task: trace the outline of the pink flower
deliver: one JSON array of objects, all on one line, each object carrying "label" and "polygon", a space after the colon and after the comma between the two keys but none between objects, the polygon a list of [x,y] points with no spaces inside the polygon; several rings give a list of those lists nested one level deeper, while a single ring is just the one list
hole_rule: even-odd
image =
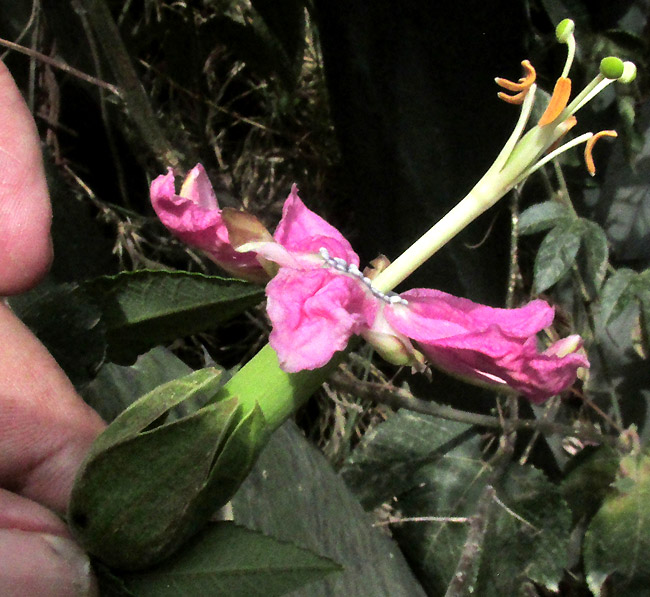
[{"label": "pink flower", "polygon": [[328,362],[336,352],[345,348],[351,336],[360,334],[388,360],[401,364],[419,365],[423,359],[421,353],[413,347],[412,340],[432,364],[471,383],[519,392],[534,402],[540,402],[568,388],[575,380],[578,367],[589,367],[586,357],[576,351],[582,345],[579,336],[572,336],[556,343],[544,352],[538,352],[536,334],[553,323],[554,309],[539,299],[517,309],[499,309],[481,305],[436,290],[416,289],[398,295],[379,293],[358,269],[359,258],[341,233],[307,208],[300,199],[295,184],[283,207],[283,216],[271,242],[254,240],[242,246],[280,265],[279,272],[267,286],[267,311],[273,325],[270,341],[284,370],[291,372],[320,367]]},{"label": "pink flower", "polygon": [[205,251],[211,259],[229,273],[238,277],[261,283],[267,282],[268,277],[254,254],[237,252],[231,244],[213,188],[202,165],[198,163],[188,174],[182,186],[180,193],[176,194],[174,176],[170,168],[167,174],[158,176],[151,184],[150,193],[152,205],[162,223],[176,236],[185,243]]},{"label": "pink flower", "polygon": [[554,310],[543,300],[535,300],[523,307],[514,309],[501,309],[485,306],[435,290],[415,288],[400,295],[409,305],[395,304],[385,309],[385,317],[391,327],[415,341],[430,362],[444,371],[476,384],[506,390],[511,389],[522,394],[535,403],[540,403],[570,387],[575,380],[578,367],[590,367],[587,358],[577,351],[583,343],[579,336],[571,336],[557,342],[543,352],[538,352],[536,334],[551,324],[554,317]]},{"label": "pink flower", "polygon": [[280,265],[279,271],[267,286],[267,312],[273,325],[269,341],[278,355],[281,367],[289,373],[324,366],[336,352],[344,349],[352,335],[360,334],[373,321],[377,307],[375,301],[371,301],[358,278],[341,272],[332,267],[325,267],[324,253],[354,271],[358,271],[359,257],[341,233],[305,206],[298,196],[298,188],[294,185],[284,205],[282,218],[274,234],[274,242],[250,242],[239,248],[256,251],[259,255]]},{"label": "pink flower", "polygon": [[431,289],[414,289],[400,295],[380,293],[359,269],[359,258],[342,234],[303,204],[294,185],[284,205],[282,218],[272,238],[254,216],[234,210],[220,210],[212,187],[201,165],[197,165],[188,175],[179,194],[175,194],[173,173],[158,177],[151,185],[152,204],[164,224],[182,240],[207,252],[214,261],[235,275],[261,281],[269,278],[262,265],[272,274],[278,272],[267,285],[267,311],[273,326],[270,342],[284,371],[292,372],[323,367],[336,352],[344,349],[353,335],[361,335],[391,362],[420,366],[425,358],[440,369],[473,383],[521,393],[535,403],[568,389],[575,380],[578,368],[590,366],[586,357],[578,351],[582,342],[578,335],[558,341],[542,353],[538,351],[536,334],[553,322],[554,310],[546,303],[538,299],[519,309],[495,309]]}]

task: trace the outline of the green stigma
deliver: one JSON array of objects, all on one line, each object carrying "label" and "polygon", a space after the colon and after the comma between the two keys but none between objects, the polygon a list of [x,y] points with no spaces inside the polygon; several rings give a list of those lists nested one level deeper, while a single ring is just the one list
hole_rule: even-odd
[{"label": "green stigma", "polygon": [[617,57],[609,56],[610,57],[603,58],[600,64],[600,73],[605,77],[613,80],[621,78],[624,74],[625,68],[623,61]]},{"label": "green stigma", "polygon": [[573,20],[568,18],[561,21],[557,26],[555,32],[557,40],[561,43],[567,43],[569,39],[573,34],[575,28],[575,24]]}]

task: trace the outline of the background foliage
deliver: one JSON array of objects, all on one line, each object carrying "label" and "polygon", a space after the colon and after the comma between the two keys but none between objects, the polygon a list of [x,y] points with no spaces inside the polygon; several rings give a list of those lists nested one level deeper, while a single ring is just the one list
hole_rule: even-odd
[{"label": "background foliage", "polygon": [[[495,100],[495,75],[517,78],[520,59],[529,57],[538,69],[541,86],[550,92],[566,51],[553,41],[553,25],[568,15],[576,21],[580,51],[572,74],[575,88],[591,79],[600,58],[611,53],[635,61],[641,73],[635,85],[602,94],[578,119],[584,129],[618,128],[620,140],[597,148],[598,175],[591,180],[575,155],[539,174],[477,221],[415,275],[411,285],[435,287],[494,305],[518,305],[538,295],[555,304],[557,317],[548,339],[574,332],[583,335],[593,367],[568,397],[537,408],[505,401],[435,373],[435,383],[376,363],[362,348],[299,414],[276,434],[232,503],[229,518],[253,531],[220,524],[160,572],[131,577],[98,565],[105,594],[158,595],[160,581],[174,586],[170,595],[207,594],[206,584],[222,595],[283,595],[467,595],[645,595],[650,554],[647,496],[650,378],[645,359],[650,335],[650,186],[649,1],[561,0],[410,2],[219,0],[115,2],[100,0],[1,2],[0,36],[41,54],[30,58],[13,51],[2,56],[21,86],[41,131],[54,210],[55,263],[45,284],[11,304],[51,350],[87,400],[109,421],[140,395],[203,366],[217,366],[225,378],[263,344],[268,329],[259,288],[222,278],[212,263],[171,238],[153,216],[148,200],[148,182],[172,164],[179,174],[201,160],[209,171],[222,205],[244,206],[272,227],[292,182],[297,181],[307,204],[342,229],[367,261],[381,252],[393,258],[466,193],[496,155],[516,116],[512,108]],[[98,77],[100,83],[79,79],[70,68]],[[225,558],[214,536],[229,536]]]}]

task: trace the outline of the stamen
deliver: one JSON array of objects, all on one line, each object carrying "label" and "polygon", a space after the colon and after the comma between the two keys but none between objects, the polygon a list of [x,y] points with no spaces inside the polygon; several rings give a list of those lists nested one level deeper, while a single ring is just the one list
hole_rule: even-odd
[{"label": "stamen", "polygon": [[565,19],[560,22],[556,28],[556,39],[561,43],[565,43],[567,46],[567,57],[564,68],[561,75],[563,78],[567,78],[575,55],[576,48],[576,44],[574,35],[575,25],[571,19]]},{"label": "stamen", "polygon": [[521,105],[523,102],[528,91],[529,90],[525,90],[513,95],[509,95],[504,92],[498,92],[497,97],[507,103],[514,105]]},{"label": "stamen", "polygon": [[566,134],[570,130],[577,124],[577,118],[573,115],[572,115],[559,125],[556,129],[556,131],[559,135],[552,145],[547,150],[549,153],[555,151],[560,145],[560,141]]},{"label": "stamen", "polygon": [[384,293],[373,285],[371,279],[363,274],[355,264],[348,264],[344,259],[337,257],[331,257],[328,250],[322,246],[318,252],[324,261],[324,267],[330,267],[344,274],[347,274],[359,280],[365,286],[366,286],[375,297],[389,304],[399,304],[408,305],[408,301],[397,294],[393,292]]},{"label": "stamen", "polygon": [[502,91],[497,94],[500,99],[512,104],[520,104],[522,103],[530,88],[535,83],[536,77],[536,73],[534,68],[528,60],[524,60],[521,64],[525,71],[524,76],[519,79],[517,83],[504,78],[496,77],[495,81],[499,86],[511,92],[518,92],[514,95],[508,95]]},{"label": "stamen", "polygon": [[575,138],[554,150],[548,153],[542,158],[523,172],[512,182],[511,187],[515,186],[527,178],[532,174],[548,163],[559,155],[572,148],[585,142],[593,136],[593,134],[589,132],[581,135]]},{"label": "stamen", "polygon": [[538,122],[538,126],[542,127],[555,121],[567,106],[571,91],[571,80],[566,77],[560,77],[557,81],[549,103],[544,113]]},{"label": "stamen", "polygon": [[616,130],[603,130],[593,135],[586,143],[584,153],[584,158],[589,172],[591,176],[595,176],[596,170],[592,153],[593,152],[593,148],[597,140],[605,136],[612,137],[618,137]]}]

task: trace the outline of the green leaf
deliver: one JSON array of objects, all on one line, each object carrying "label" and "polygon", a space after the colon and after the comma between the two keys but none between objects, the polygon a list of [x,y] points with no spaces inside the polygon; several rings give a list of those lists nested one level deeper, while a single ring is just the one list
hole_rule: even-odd
[{"label": "green leaf", "polygon": [[198,399],[203,400],[214,396],[221,384],[221,371],[210,368],[205,368],[158,386],[151,391],[141,397],[127,408],[93,443],[88,458],[110,446],[126,440],[132,439],[145,430],[151,430],[151,426],[157,427],[167,422],[166,417],[170,410],[188,400]]},{"label": "green leaf", "polygon": [[583,228],[582,243],[586,259],[586,268],[587,280],[591,282],[597,291],[599,290],[604,280],[607,269],[609,253],[607,237],[604,231],[598,224],[586,219],[582,219]]},{"label": "green leaf", "polygon": [[639,109],[637,128],[644,133],[642,145],[630,160],[626,153],[623,143],[616,143],[606,167],[605,178],[598,200],[600,212],[606,216],[605,228],[612,247],[612,251],[616,258],[625,261],[642,260],[646,263],[650,256],[650,170],[647,166],[650,156],[650,106],[647,102]]},{"label": "green leaf", "polygon": [[516,595],[528,579],[550,590],[557,591],[566,567],[571,525],[571,513],[558,488],[547,480],[542,472],[531,467],[514,465],[510,467],[502,484],[496,487],[498,498],[505,507],[500,504],[493,512],[494,518],[489,524],[486,536],[481,567],[479,573],[477,594],[488,597],[500,597],[504,595]]},{"label": "green leaf", "polygon": [[[390,498],[391,507],[403,517],[433,516],[438,517],[463,517],[473,515],[473,505],[483,489],[485,468],[481,460],[480,440],[475,430],[465,424],[443,421],[433,417],[404,411],[400,412],[378,427],[353,453],[344,470],[345,477],[366,503],[372,504],[371,495],[374,487],[384,499]],[[420,580],[428,594],[443,595],[456,568],[466,533],[466,527],[461,523],[427,522],[410,522],[390,527],[408,558],[418,563]],[[374,470],[379,465],[379,474]]]},{"label": "green leaf", "polygon": [[182,597],[186,596],[217,597],[273,597],[282,595],[303,585],[312,582],[341,569],[339,565],[327,558],[316,555],[310,551],[228,522],[212,523],[184,547],[183,551],[156,567],[141,574],[125,575],[123,579],[127,587],[139,597]]},{"label": "green leaf", "polygon": [[583,221],[576,219],[562,221],[547,234],[540,246],[534,263],[534,293],[540,294],[555,284],[568,273],[575,262],[578,251],[580,247],[583,227]]},{"label": "green leaf", "polygon": [[261,409],[257,406],[244,415],[229,435],[213,466],[212,473],[207,481],[206,492],[207,499],[215,503],[224,504],[229,501],[249,473],[256,461],[261,449],[266,445],[269,437],[269,432]]},{"label": "green leaf", "polygon": [[[600,596],[603,581],[612,574],[617,573],[615,582],[616,594],[640,594],[636,592],[641,585],[647,587],[650,582],[650,510],[647,506],[650,502],[650,456],[645,453],[640,455],[630,455],[623,458],[620,463],[619,473],[615,487],[591,522],[585,536],[584,549],[585,571],[589,587],[596,596]],[[637,587],[632,593],[630,585]]]},{"label": "green leaf", "polygon": [[[477,513],[478,501],[491,477],[490,467],[482,461],[481,441],[474,430],[465,425],[444,422],[424,415],[401,412],[383,424],[358,448],[360,455],[351,455],[355,465],[346,465],[345,474],[365,496],[375,487],[385,496],[390,488],[392,494],[390,503],[399,517],[438,517],[435,521],[418,520],[391,526],[393,534],[412,561],[418,563],[421,579],[429,594],[436,595],[444,593],[456,569],[468,532],[467,524],[454,519],[471,517]],[[476,595],[489,596],[516,595],[522,585],[532,580],[552,589],[556,588],[562,576],[570,530],[571,514],[558,489],[546,480],[542,473],[532,468],[512,465],[503,481],[495,487],[499,503],[492,504],[483,548],[479,548],[476,565],[478,576],[474,587]],[[363,488],[364,468],[369,489]],[[383,477],[394,477],[394,486]]]},{"label": "green leaf", "polygon": [[132,570],[151,564],[167,556],[200,527],[210,514],[222,504],[207,500],[204,489],[213,472],[216,457],[237,421],[238,411],[236,399],[208,405],[193,414],[172,423],[163,423],[167,411],[184,400],[203,392],[213,396],[219,381],[217,372],[202,370],[184,378],[167,383],[140,399],[125,411],[97,438],[79,472],[73,488],[69,510],[69,519],[72,530],[86,548],[110,565]]},{"label": "green leaf", "polygon": [[625,268],[621,268],[614,273],[607,281],[603,287],[600,297],[600,302],[597,319],[597,329],[604,329],[608,324],[619,316],[635,298],[634,284],[633,283],[637,276],[636,272]]},{"label": "green leaf", "polygon": [[75,284],[63,284],[57,285],[45,282],[28,292],[8,299],[12,309],[46,347],[76,386],[82,386],[92,378],[103,361],[106,353],[105,333],[100,310]]},{"label": "green leaf", "polygon": [[346,482],[366,509],[371,509],[409,490],[418,482],[415,473],[426,464],[433,464],[444,458],[446,453],[455,445],[474,436],[476,432],[468,425],[431,417],[427,417],[405,410],[401,410],[365,436],[342,469],[341,474]]},{"label": "green leaf", "polygon": [[568,464],[561,486],[562,492],[574,515],[574,520],[593,516],[608,493],[610,485],[614,480],[620,457],[614,449],[607,446],[600,446],[596,448],[587,447],[579,452]]},{"label": "green leaf", "polygon": [[636,295],[639,303],[640,311],[639,310],[642,335],[642,339],[646,350],[650,349],[650,277],[646,275],[650,272],[646,271],[637,277],[637,282]]},{"label": "green leaf", "polygon": [[226,321],[260,302],[265,295],[262,288],[243,281],[183,272],[157,271],[126,272],[113,276],[98,278],[85,284],[82,289],[93,297],[102,310],[102,321],[106,327],[109,359],[122,364],[131,364],[137,356],[153,346],[184,336],[206,330]]},{"label": "green leaf", "polygon": [[[81,392],[85,401],[100,414],[103,420],[111,422],[127,407],[140,397],[162,384],[192,373],[192,369],[165,347],[156,347],[139,357],[133,366],[122,366],[107,362],[102,366],[97,375]],[[197,395],[176,406],[171,412],[177,412],[181,416],[191,413],[189,406],[192,405],[193,410],[204,405],[202,396]]]},{"label": "green leaf", "polygon": [[400,550],[385,532],[372,526],[375,519],[363,511],[358,502],[324,457],[304,437],[293,422],[288,422],[277,430],[260,456],[257,464],[231,502],[235,521],[324,555],[344,564],[345,568],[341,574],[331,576],[293,593],[291,597],[326,597],[343,595],[347,597],[394,596],[424,597],[424,592],[414,577]]},{"label": "green leaf", "polygon": [[546,230],[555,226],[562,220],[571,218],[571,214],[566,206],[556,201],[547,201],[533,205],[521,213],[519,219],[519,233],[522,235],[532,234]]}]

